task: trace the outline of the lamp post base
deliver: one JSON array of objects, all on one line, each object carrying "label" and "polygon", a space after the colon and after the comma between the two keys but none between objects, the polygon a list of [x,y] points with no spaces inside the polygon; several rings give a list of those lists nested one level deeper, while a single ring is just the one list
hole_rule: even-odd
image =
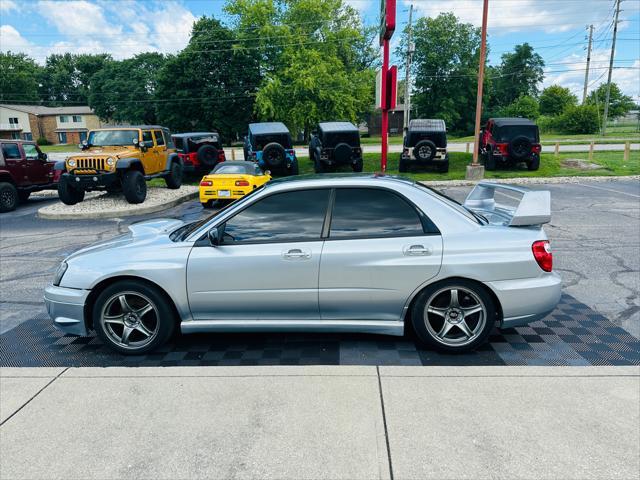
[{"label": "lamp post base", "polygon": [[482,180],[484,177],[484,172],[485,170],[484,165],[478,164],[471,164],[467,165],[465,179],[468,180]]}]

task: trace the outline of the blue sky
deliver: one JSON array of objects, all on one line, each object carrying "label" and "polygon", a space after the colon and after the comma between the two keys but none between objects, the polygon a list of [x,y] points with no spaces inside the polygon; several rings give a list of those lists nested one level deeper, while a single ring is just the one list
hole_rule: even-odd
[{"label": "blue sky", "polygon": [[[224,21],[230,20],[223,13],[224,0],[0,0],[0,50],[25,52],[41,63],[51,52],[108,52],[117,58],[127,58],[141,51],[176,52],[187,43],[192,22],[201,15],[213,15]],[[595,41],[589,83],[594,87],[605,81],[611,42],[611,31],[614,0],[490,0],[489,27],[490,63],[497,64],[503,52],[511,50],[518,43],[529,42],[547,62],[544,86],[557,83],[572,89],[580,98],[582,91],[586,50],[586,25],[593,24]],[[640,1],[625,0],[622,4],[617,45],[613,78],[627,94],[640,102]],[[398,0],[398,30],[406,26],[410,4],[414,4],[414,19],[421,16],[436,16],[439,12],[451,11],[463,21],[479,25],[482,17],[482,0]],[[347,0],[360,14],[365,23],[378,25],[379,1]],[[397,33],[392,41],[395,45],[400,38]]]}]

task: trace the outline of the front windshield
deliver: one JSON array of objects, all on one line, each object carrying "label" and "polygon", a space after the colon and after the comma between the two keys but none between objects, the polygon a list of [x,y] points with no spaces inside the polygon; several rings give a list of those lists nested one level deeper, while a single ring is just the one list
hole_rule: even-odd
[{"label": "front windshield", "polygon": [[138,134],[137,130],[126,129],[128,130],[110,130],[94,131],[90,132],[88,139],[88,144],[91,146],[109,146],[132,145],[133,143],[138,141]]}]

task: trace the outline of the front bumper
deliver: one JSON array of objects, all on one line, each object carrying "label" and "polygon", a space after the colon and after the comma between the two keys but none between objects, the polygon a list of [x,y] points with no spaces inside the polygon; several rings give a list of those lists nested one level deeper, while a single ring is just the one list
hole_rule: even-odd
[{"label": "front bumper", "polygon": [[561,278],[555,271],[536,278],[508,280],[503,281],[489,282],[487,284],[497,296],[502,308],[503,317],[501,321],[500,328],[508,328],[527,324],[541,319],[553,311],[560,300],[561,294]]},{"label": "front bumper", "polygon": [[87,190],[99,189],[111,186],[116,184],[120,181],[116,172],[109,172],[107,173],[85,174],[75,174],[65,173],[61,175],[59,182],[67,182],[77,188],[81,188]]},{"label": "front bumper", "polygon": [[90,292],[89,290],[75,289],[49,285],[45,290],[44,299],[48,314],[52,319],[55,326],[66,334],[70,334],[84,336],[88,335],[84,313],[86,300]]}]

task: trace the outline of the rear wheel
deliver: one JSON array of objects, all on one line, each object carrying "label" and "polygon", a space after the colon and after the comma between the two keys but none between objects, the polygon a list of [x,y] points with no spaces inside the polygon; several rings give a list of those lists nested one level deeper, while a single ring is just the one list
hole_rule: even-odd
[{"label": "rear wheel", "polygon": [[324,173],[325,171],[324,165],[317,155],[314,154],[313,159],[314,165],[314,169],[315,173],[319,174],[320,173]]},{"label": "rear wheel", "polygon": [[409,171],[409,168],[410,160],[402,156],[401,155],[399,162],[399,172],[403,173]]},{"label": "rear wheel", "polygon": [[93,310],[93,325],[99,338],[112,349],[124,354],[140,354],[148,352],[158,347],[167,341],[174,331],[175,323],[173,310],[167,299],[156,289],[144,283],[133,281],[121,281],[107,287],[97,298]]},{"label": "rear wheel", "polygon": [[358,158],[352,166],[353,172],[359,173],[363,171],[363,160],[362,158]]},{"label": "rear wheel", "polygon": [[135,170],[131,170],[126,172],[123,178],[122,184],[124,195],[127,201],[132,204],[138,204],[145,201],[147,192],[147,186],[143,174],[139,171]]},{"label": "rear wheel", "polygon": [[18,201],[18,192],[16,188],[13,184],[6,182],[0,182],[0,212],[6,212],[13,211],[17,207]]},{"label": "rear wheel", "polygon": [[527,167],[529,171],[535,171],[539,169],[540,162],[540,158],[536,156],[536,157],[531,158],[527,163]]},{"label": "rear wheel", "polygon": [[182,183],[183,171],[182,165],[179,162],[175,161],[171,163],[170,170],[166,177],[164,178],[166,184],[169,189],[179,189]]},{"label": "rear wheel", "polygon": [[484,162],[486,171],[487,170],[492,171],[496,169],[496,162],[491,149],[489,149],[485,154],[485,162]]},{"label": "rear wheel", "polygon": [[83,189],[78,189],[73,186],[67,181],[59,181],[58,186],[58,194],[60,199],[64,204],[69,205],[74,205],[78,203],[83,201],[85,193]]},{"label": "rear wheel", "polygon": [[417,336],[421,342],[430,347],[439,350],[453,352],[462,352],[474,349],[486,341],[494,326],[496,319],[495,306],[492,299],[481,286],[473,282],[465,280],[453,280],[437,283],[428,287],[419,294],[412,311],[412,324]]},{"label": "rear wheel", "polygon": [[290,167],[290,175],[298,175],[299,173],[299,168],[297,158],[296,160],[295,158]]},{"label": "rear wheel", "polygon": [[437,171],[441,173],[447,173],[449,169],[449,163],[448,159],[444,162],[439,164],[437,168]]}]

